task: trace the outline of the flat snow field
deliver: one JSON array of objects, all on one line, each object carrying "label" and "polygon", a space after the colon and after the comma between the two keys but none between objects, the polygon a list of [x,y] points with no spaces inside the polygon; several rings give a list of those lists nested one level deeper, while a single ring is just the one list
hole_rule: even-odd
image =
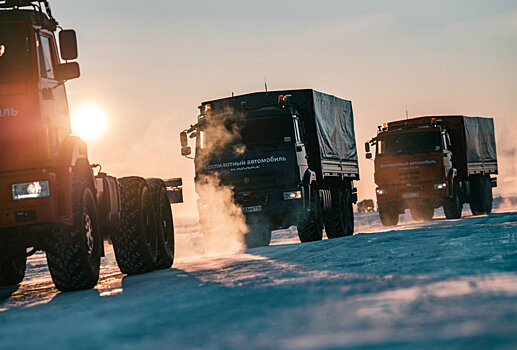
[{"label": "flat snow field", "polygon": [[195,224],[177,225],[177,257],[173,268],[137,276],[124,276],[119,272],[110,245],[104,260],[100,282],[94,290],[60,293],[54,289],[47,268],[44,254],[37,254],[29,259],[27,277],[18,288],[0,289],[0,349],[298,349],[399,348],[404,349],[434,348],[470,349],[517,349],[517,212],[500,211],[488,216],[468,217],[469,211],[465,210],[466,218],[452,221],[436,220],[426,223],[413,223],[406,219],[394,228],[382,228],[376,213],[356,214],[356,236],[299,245],[295,229],[274,232],[273,246],[217,255],[195,255],[201,241]]}]

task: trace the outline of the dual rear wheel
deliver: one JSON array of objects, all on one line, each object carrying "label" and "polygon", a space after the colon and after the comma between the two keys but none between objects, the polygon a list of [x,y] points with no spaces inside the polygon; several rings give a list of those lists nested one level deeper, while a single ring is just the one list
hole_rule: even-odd
[{"label": "dual rear wheel", "polygon": [[[172,266],[174,255],[174,235],[172,215],[164,183],[157,179],[146,180],[139,177],[128,177],[119,179],[122,210],[120,223],[110,232],[117,262],[121,271],[126,274],[137,274]],[[103,251],[103,243],[96,203],[92,188],[83,177],[74,177],[72,187],[73,227],[55,227],[48,234],[46,242],[46,252],[49,269],[57,289],[64,291],[93,288],[98,283],[101,256]]]},{"label": "dual rear wheel", "polygon": [[301,242],[307,242],[321,240],[323,235],[323,227],[329,239],[352,235],[354,231],[354,225],[352,195],[350,191],[346,189],[331,189],[331,207],[325,212],[323,212],[320,198],[317,191],[311,191],[311,201],[310,210],[301,214],[297,227],[299,237]]}]

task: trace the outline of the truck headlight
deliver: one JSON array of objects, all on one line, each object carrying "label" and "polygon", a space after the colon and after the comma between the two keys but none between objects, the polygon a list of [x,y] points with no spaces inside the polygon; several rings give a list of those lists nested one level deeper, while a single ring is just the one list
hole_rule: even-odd
[{"label": "truck headlight", "polygon": [[387,189],[381,189],[377,188],[376,191],[377,195],[383,195],[387,194]]},{"label": "truck headlight", "polygon": [[442,190],[447,188],[447,183],[442,183],[440,184],[434,184],[434,189],[437,190]]},{"label": "truck headlight", "polygon": [[16,200],[35,198],[49,197],[50,193],[49,186],[49,181],[34,181],[36,182],[31,182],[15,184],[12,185],[12,191],[13,199]]},{"label": "truck headlight", "polygon": [[302,197],[302,192],[300,191],[292,191],[288,192],[284,192],[283,195],[284,200],[301,199]]}]

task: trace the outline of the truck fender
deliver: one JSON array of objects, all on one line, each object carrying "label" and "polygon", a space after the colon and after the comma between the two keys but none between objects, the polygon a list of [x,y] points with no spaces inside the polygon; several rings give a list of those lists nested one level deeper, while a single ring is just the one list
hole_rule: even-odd
[{"label": "truck fender", "polygon": [[88,157],[87,146],[85,142],[81,139],[79,137],[68,135],[61,144],[58,155],[58,167],[72,167],[76,166],[77,161],[81,159],[88,161]]},{"label": "truck fender", "polygon": [[446,178],[447,182],[447,193],[450,198],[452,198],[453,194],[453,185],[454,181],[457,176],[457,169],[455,168],[451,168]]},{"label": "truck fender", "polygon": [[307,169],[304,174],[303,176],[300,184],[304,193],[304,205],[305,209],[310,210],[311,204],[311,186],[315,186],[316,182],[316,173],[309,169]]},{"label": "truck fender", "polygon": [[79,137],[68,135],[61,144],[57,158],[56,171],[58,187],[59,205],[59,211],[61,215],[71,216],[72,212],[72,179],[74,174],[85,176],[94,193],[96,196],[96,190],[94,176],[88,160],[88,156],[86,143]]},{"label": "truck fender", "polygon": [[316,182],[316,173],[309,169],[307,169],[304,174],[302,178],[301,185],[305,187],[305,186],[309,186],[314,182]]}]

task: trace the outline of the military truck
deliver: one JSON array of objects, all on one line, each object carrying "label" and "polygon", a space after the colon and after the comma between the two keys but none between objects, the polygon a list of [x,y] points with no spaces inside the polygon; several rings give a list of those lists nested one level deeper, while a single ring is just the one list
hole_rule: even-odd
[{"label": "military truck", "polygon": [[494,176],[498,174],[496,147],[493,118],[453,116],[427,116],[391,122],[379,127],[377,136],[365,144],[367,158],[371,159],[370,146],[375,144],[375,179],[378,210],[382,223],[387,226],[396,225],[400,214],[409,208],[413,219],[423,221],[433,219],[434,208],[443,207],[447,219],[457,219],[461,217],[464,203],[469,203],[473,215],[489,214],[492,209],[492,188],[498,186]]},{"label": "military truck", "polygon": [[[123,273],[133,274],[171,267],[174,255],[174,237],[173,220],[168,195],[175,201],[181,200],[181,179],[171,179],[169,185],[160,179],[144,179],[140,177],[127,177],[118,179],[101,171],[100,165],[90,164],[86,143],[79,138],[71,135],[70,119],[65,82],[80,76],[75,32],[71,30],[61,30],[51,12],[48,1],[5,0],[0,3],[0,286],[19,284],[24,278],[27,257],[39,250],[45,251],[51,276],[56,287],[61,291],[91,288],[96,285],[99,277],[100,257],[104,255],[103,238],[111,238],[118,264]],[[59,43],[55,38],[58,31]],[[98,169],[96,176],[93,167]]]},{"label": "military truck", "polygon": [[216,177],[220,186],[231,186],[235,203],[241,207],[250,230],[245,236],[245,242],[248,247],[269,245],[271,238],[271,231],[296,225],[301,242],[321,240],[324,228],[329,239],[354,234],[353,204],[358,200],[353,181],[359,179],[359,175],[352,106],[351,102],[310,89],[253,93],[210,101],[203,102],[199,108],[201,112],[196,123],[180,134],[182,153],[186,157],[192,153],[188,143],[188,134],[197,140],[195,158],[196,190],[199,196],[198,206],[201,224],[204,231],[210,230],[209,223],[203,221],[211,204],[201,187],[207,176]]},{"label": "military truck", "polygon": [[363,212],[361,213],[367,212],[371,212],[375,211],[375,207],[374,202],[372,199],[366,199],[357,203],[357,208],[358,212]]}]

